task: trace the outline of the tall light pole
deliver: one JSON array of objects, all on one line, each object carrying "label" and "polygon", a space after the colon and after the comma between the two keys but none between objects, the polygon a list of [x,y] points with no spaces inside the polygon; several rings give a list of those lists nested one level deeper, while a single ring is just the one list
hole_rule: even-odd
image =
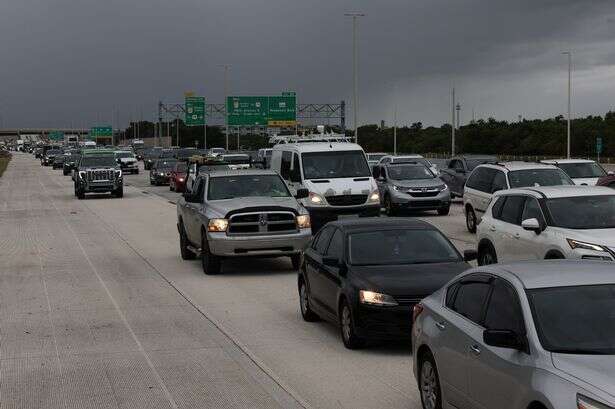
[{"label": "tall light pole", "polygon": [[229,146],[228,127],[228,118],[227,101],[229,94],[229,70],[232,65],[226,64],[219,64],[218,67],[224,68],[224,95],[225,117],[225,130],[226,144],[225,148],[228,152]]},{"label": "tall light pole", "polygon": [[451,97],[452,97],[451,102],[451,116],[452,114],[451,123],[452,132],[451,137],[451,156],[455,156],[455,89],[453,86]]},{"label": "tall light pole", "polygon": [[572,76],[572,51],[568,49],[568,51],[561,53],[568,56],[568,102],[567,123],[567,158],[570,159],[571,157],[571,98]]},{"label": "tall light pole", "polygon": [[357,44],[357,18],[365,16],[365,14],[356,12],[346,13],[343,16],[352,17],[353,27],[353,102],[354,130],[355,142],[358,143],[358,117],[357,113],[358,109],[358,80],[357,63],[358,59]]},{"label": "tall light pole", "polygon": [[456,122],[456,127],[458,131],[460,128],[460,112],[461,108],[460,103],[457,103],[455,108],[457,113]]}]

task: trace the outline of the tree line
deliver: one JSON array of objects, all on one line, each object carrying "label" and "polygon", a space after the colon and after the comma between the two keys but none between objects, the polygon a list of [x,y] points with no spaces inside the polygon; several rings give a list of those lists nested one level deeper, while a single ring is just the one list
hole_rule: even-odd
[{"label": "tree line", "polygon": [[[515,122],[499,121],[493,118],[477,120],[456,130],[456,153],[499,154],[526,156],[566,156],[567,121],[562,115],[553,118],[526,120]],[[609,112],[604,116],[591,116],[573,119],[571,123],[571,149],[574,157],[596,157],[597,137],[602,138],[602,157],[615,157],[615,112]],[[397,127],[397,152],[433,153],[444,155],[451,154],[451,124],[444,124],[439,127],[424,127],[420,121],[407,126]],[[393,152],[393,127],[382,128],[376,124],[359,126],[359,142],[367,152]],[[204,127],[188,127],[181,119],[168,124],[168,133],[171,137],[172,145],[193,146],[197,143],[202,148]],[[151,122],[143,121],[139,123],[133,123],[121,134],[126,141],[137,135],[136,126],[139,138],[150,138],[155,136],[155,125]],[[250,150],[267,147],[268,137],[264,135],[241,135],[239,148]],[[207,126],[207,136],[208,146],[225,146],[226,140],[223,127],[215,126]],[[237,149],[237,134],[229,136],[229,149]],[[162,123],[162,136],[167,135],[167,123]],[[346,134],[352,137],[352,131],[347,130]],[[341,131],[334,127],[327,130]],[[176,127],[179,123],[179,134]]]}]

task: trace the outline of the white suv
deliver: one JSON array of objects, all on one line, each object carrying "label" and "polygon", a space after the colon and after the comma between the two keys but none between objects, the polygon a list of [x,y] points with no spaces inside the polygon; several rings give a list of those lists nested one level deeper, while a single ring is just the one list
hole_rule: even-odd
[{"label": "white suv", "polygon": [[543,259],[561,259],[565,258],[615,261],[615,191],[606,187],[570,186],[513,189],[497,193],[488,208],[478,229],[478,257],[480,265],[520,260]]},{"label": "white suv", "polygon": [[467,229],[472,233],[476,233],[476,227],[480,222],[481,218],[488,206],[494,193],[506,189],[537,186],[575,185],[567,174],[556,166],[538,163],[524,162],[505,162],[494,164],[486,164],[476,167],[468,178],[464,188],[463,198]]},{"label": "white suv", "polygon": [[576,185],[585,185],[594,186],[598,183],[599,179],[607,175],[607,173],[600,164],[592,160],[582,159],[558,159],[554,160],[543,160],[542,163],[549,164],[557,166],[567,173]]}]

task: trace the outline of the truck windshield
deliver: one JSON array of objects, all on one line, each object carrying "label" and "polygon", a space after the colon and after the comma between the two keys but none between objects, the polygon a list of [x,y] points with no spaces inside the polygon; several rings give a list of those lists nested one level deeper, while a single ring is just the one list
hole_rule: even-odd
[{"label": "truck windshield", "polygon": [[371,176],[370,170],[363,151],[356,150],[354,151],[336,151],[303,153],[302,158],[304,175],[305,179],[321,179],[342,178],[365,177]]},{"label": "truck windshield", "polygon": [[116,164],[114,155],[93,155],[91,156],[86,156],[82,157],[81,161],[80,166],[91,167],[114,167]]},{"label": "truck windshield", "polygon": [[240,175],[234,176],[214,177],[210,178],[208,189],[208,200],[220,200],[244,197],[291,197],[290,193],[281,178],[277,175]]}]

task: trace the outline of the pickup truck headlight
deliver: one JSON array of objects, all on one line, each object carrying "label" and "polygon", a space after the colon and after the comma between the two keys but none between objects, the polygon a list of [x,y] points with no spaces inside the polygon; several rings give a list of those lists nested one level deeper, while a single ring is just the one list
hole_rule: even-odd
[{"label": "pickup truck headlight", "polygon": [[296,218],[296,220],[297,224],[300,229],[306,228],[310,228],[311,227],[310,216],[308,215],[298,215]]},{"label": "pickup truck headlight", "polygon": [[80,178],[80,179],[84,179],[86,174],[86,172],[84,171],[79,171],[78,174]]},{"label": "pickup truck headlight", "polygon": [[116,170],[116,176],[119,178],[123,177],[122,176],[122,171],[120,170]]},{"label": "pickup truck headlight", "polygon": [[378,191],[374,191],[369,195],[368,199],[368,203],[380,203],[380,196]]},{"label": "pickup truck headlight", "polygon": [[612,407],[602,404],[581,394],[577,394],[577,408],[580,409],[613,409]]},{"label": "pickup truck headlight", "polygon": [[325,205],[325,201],[323,196],[319,194],[314,192],[310,192],[308,197],[308,201],[310,205],[315,206],[320,206]]},{"label": "pickup truck headlight", "polygon": [[226,219],[210,219],[208,223],[208,231],[211,232],[226,232],[228,227],[228,220]]},{"label": "pickup truck headlight", "polygon": [[567,240],[572,249],[582,249],[603,252],[608,252],[608,250],[602,246],[590,243],[579,241],[572,239],[568,238]]},{"label": "pickup truck headlight", "polygon": [[360,303],[381,306],[397,306],[398,304],[392,296],[371,291],[364,290],[360,290],[359,295]]}]

